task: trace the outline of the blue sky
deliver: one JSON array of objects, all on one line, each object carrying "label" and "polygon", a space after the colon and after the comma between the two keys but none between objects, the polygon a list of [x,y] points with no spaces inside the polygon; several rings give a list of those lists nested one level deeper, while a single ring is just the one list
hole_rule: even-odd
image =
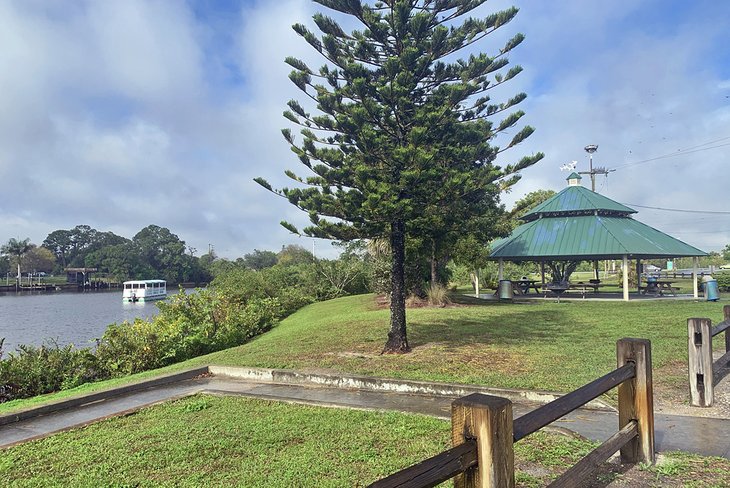
[{"label": "blue sky", "polygon": [[[274,183],[285,183],[284,169],[300,169],[278,130],[287,125],[281,114],[288,99],[300,97],[287,78],[286,55],[299,56],[317,66],[320,60],[290,29],[294,22],[308,22],[317,6],[306,0],[256,1],[153,1],[131,0],[83,1],[6,0],[0,2],[0,175],[4,199],[0,209],[0,240],[29,237],[39,244],[50,231],[85,224],[129,237],[150,223],[168,227],[203,254],[211,243],[220,255],[234,258],[254,249],[277,249],[284,243],[312,244],[293,236],[277,225],[282,218],[302,225],[307,217],[254,184],[251,178],[262,175]],[[521,106],[537,132],[519,147],[504,154],[514,159],[535,151],[545,151],[546,159],[524,172],[523,179],[503,200],[508,206],[529,191],[543,188],[562,189],[567,175],[559,166],[577,159],[579,171],[588,169],[584,145],[599,144],[594,162],[618,171],[598,180],[599,192],[628,205],[729,212],[726,171],[729,166],[730,102],[730,45],[727,41],[728,2],[676,1],[519,0],[520,15],[502,31],[476,45],[476,49],[493,54],[508,36],[522,31],[528,38],[509,58],[526,69],[499,96],[525,91],[529,97]],[[730,215],[680,213],[640,208],[636,218],[705,250],[718,250],[730,242]],[[513,3],[502,0],[491,0],[479,13],[485,14]],[[668,154],[679,156],[638,164],[629,164]],[[318,252],[329,252],[329,243],[317,242]]]}]

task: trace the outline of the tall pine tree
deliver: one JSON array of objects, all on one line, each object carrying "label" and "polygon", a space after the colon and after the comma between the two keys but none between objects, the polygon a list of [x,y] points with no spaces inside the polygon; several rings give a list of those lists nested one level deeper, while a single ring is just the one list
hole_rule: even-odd
[{"label": "tall pine tree", "polygon": [[[255,180],[267,189],[287,198],[292,204],[308,213],[312,224],[302,231],[309,236],[345,240],[360,238],[388,237],[392,251],[391,280],[391,325],[384,352],[409,352],[406,330],[404,271],[406,236],[423,234],[430,226],[453,225],[450,219],[468,219],[492,205],[496,197],[495,186],[513,183],[516,173],[542,159],[539,153],[501,168],[494,163],[500,153],[526,139],[534,130],[528,126],[516,131],[502,149],[489,143],[499,135],[514,129],[524,112],[510,110],[527,96],[523,92],[501,103],[491,101],[489,91],[509,81],[522,70],[519,66],[508,67],[507,54],[524,39],[522,34],[515,35],[493,56],[478,52],[461,60],[463,51],[515,18],[515,7],[480,19],[469,15],[487,0],[390,0],[368,4],[359,0],[314,0],[321,5],[357,22],[362,28],[348,33],[333,19],[319,12],[313,18],[320,32],[316,34],[300,23],[292,28],[326,60],[317,72],[298,59],[287,57],[292,82],[316,103],[317,113],[310,113],[296,100],[289,101],[285,117],[301,128],[302,141],[297,141],[289,128],[281,131],[302,164],[313,174],[302,178],[290,170],[285,173],[298,184],[294,187],[277,190],[261,177]],[[291,223],[281,222],[290,232],[300,232]]]}]

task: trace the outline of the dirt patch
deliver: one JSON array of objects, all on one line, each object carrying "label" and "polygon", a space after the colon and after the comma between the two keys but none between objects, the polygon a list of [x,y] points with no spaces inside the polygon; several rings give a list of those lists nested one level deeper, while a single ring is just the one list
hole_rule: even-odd
[{"label": "dirt patch", "polygon": [[338,357],[345,358],[367,359],[371,359],[380,355],[376,354],[373,354],[357,352],[345,351],[346,352],[328,353],[333,354]]},{"label": "dirt patch", "polygon": [[[447,304],[439,305],[431,305],[426,299],[422,299],[414,296],[409,296],[406,301],[406,309],[433,308],[457,308],[467,306],[467,305],[459,303],[451,302]],[[386,309],[390,307],[390,299],[384,295],[377,295],[374,300],[375,300],[376,308],[381,309]]]},{"label": "dirt patch", "polygon": [[[652,466],[643,464],[631,465],[620,465],[618,454],[600,466],[580,485],[587,488],[650,487],[723,487],[730,486],[730,462],[719,458],[705,458],[675,453],[667,455],[658,454],[656,464]],[[524,482],[518,482],[517,487],[546,486],[567,469],[563,468],[546,467],[532,462],[516,462],[516,468],[523,473]]]},{"label": "dirt patch", "polygon": [[518,375],[531,371],[531,360],[518,352],[507,351],[483,344],[457,344],[442,342],[431,342],[413,347],[409,356],[415,361],[432,361],[437,360],[446,364],[458,364],[460,369],[477,371],[484,370],[499,371],[506,375]]}]

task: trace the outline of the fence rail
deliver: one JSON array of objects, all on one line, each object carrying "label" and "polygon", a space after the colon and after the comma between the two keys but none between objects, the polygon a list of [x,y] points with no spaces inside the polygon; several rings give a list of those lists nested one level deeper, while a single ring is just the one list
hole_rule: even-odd
[{"label": "fence rail", "polygon": [[[730,305],[725,305],[723,309],[724,321],[713,327],[710,318],[688,318],[688,369],[690,392],[690,401],[692,406],[709,407],[714,404],[714,387],[718,379],[715,374],[718,369],[730,364]],[[725,353],[718,360],[713,362],[713,337],[725,332]]]},{"label": "fence rail", "polygon": [[512,416],[512,403],[508,399],[475,393],[452,402],[452,436],[453,448],[373,483],[372,488],[417,488],[430,487],[454,477],[454,487],[459,488],[481,488],[514,487],[514,443],[560,418],[613,388],[618,387],[619,409],[619,431],[567,471],[550,485],[556,487],[576,486],[598,466],[620,449],[623,463],[654,462],[654,423],[650,341],[641,339],[622,339],[617,342],[617,369],[558,399],[514,420]]},{"label": "fence rail", "polygon": [[635,364],[630,362],[606,375],[570,393],[565,395],[546,405],[530,412],[515,420],[514,425],[514,438],[516,442],[557,420],[603,394],[609,391],[623,382],[635,376]]},{"label": "fence rail", "polygon": [[369,487],[376,488],[391,488],[395,487],[406,488],[429,488],[437,485],[476,465],[477,461],[477,446],[475,440],[469,440],[464,443],[387,477],[373,483]]}]

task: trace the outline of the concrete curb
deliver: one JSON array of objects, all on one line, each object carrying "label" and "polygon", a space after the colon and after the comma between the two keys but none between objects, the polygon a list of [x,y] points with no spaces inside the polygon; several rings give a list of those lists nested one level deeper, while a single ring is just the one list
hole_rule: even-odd
[{"label": "concrete curb", "polygon": [[[332,388],[355,389],[404,393],[459,397],[474,393],[482,393],[507,398],[514,402],[528,402],[542,404],[548,403],[562,396],[561,393],[542,391],[482,387],[474,385],[455,384],[409,380],[391,379],[354,375],[336,374],[304,373],[292,370],[257,368],[234,367],[210,365],[208,370],[212,375],[249,380],[254,382],[319,386]],[[614,407],[598,398],[586,404],[584,408],[599,410],[617,411]]]},{"label": "concrete curb", "polygon": [[[259,368],[235,367],[210,365],[191,369],[158,377],[152,379],[42,405],[24,410],[0,415],[0,426],[6,425],[63,410],[77,407],[138,391],[191,379],[204,374],[247,380],[251,382],[322,387],[452,397],[460,397],[475,393],[480,393],[503,397],[515,402],[545,404],[559,398],[562,394],[554,392],[482,387],[474,385],[455,384],[409,380],[402,380],[343,374],[304,373],[292,370]],[[597,398],[583,406],[589,409],[615,412],[616,408]]]},{"label": "concrete curb", "polygon": [[0,415],[0,426],[6,425],[31,418],[40,416],[66,409],[73,408],[119,396],[124,394],[194,378],[201,375],[209,373],[209,368],[206,366],[187,370],[181,372],[170,374],[139,382],[98,392],[91,393],[47,404],[21,411]]}]

